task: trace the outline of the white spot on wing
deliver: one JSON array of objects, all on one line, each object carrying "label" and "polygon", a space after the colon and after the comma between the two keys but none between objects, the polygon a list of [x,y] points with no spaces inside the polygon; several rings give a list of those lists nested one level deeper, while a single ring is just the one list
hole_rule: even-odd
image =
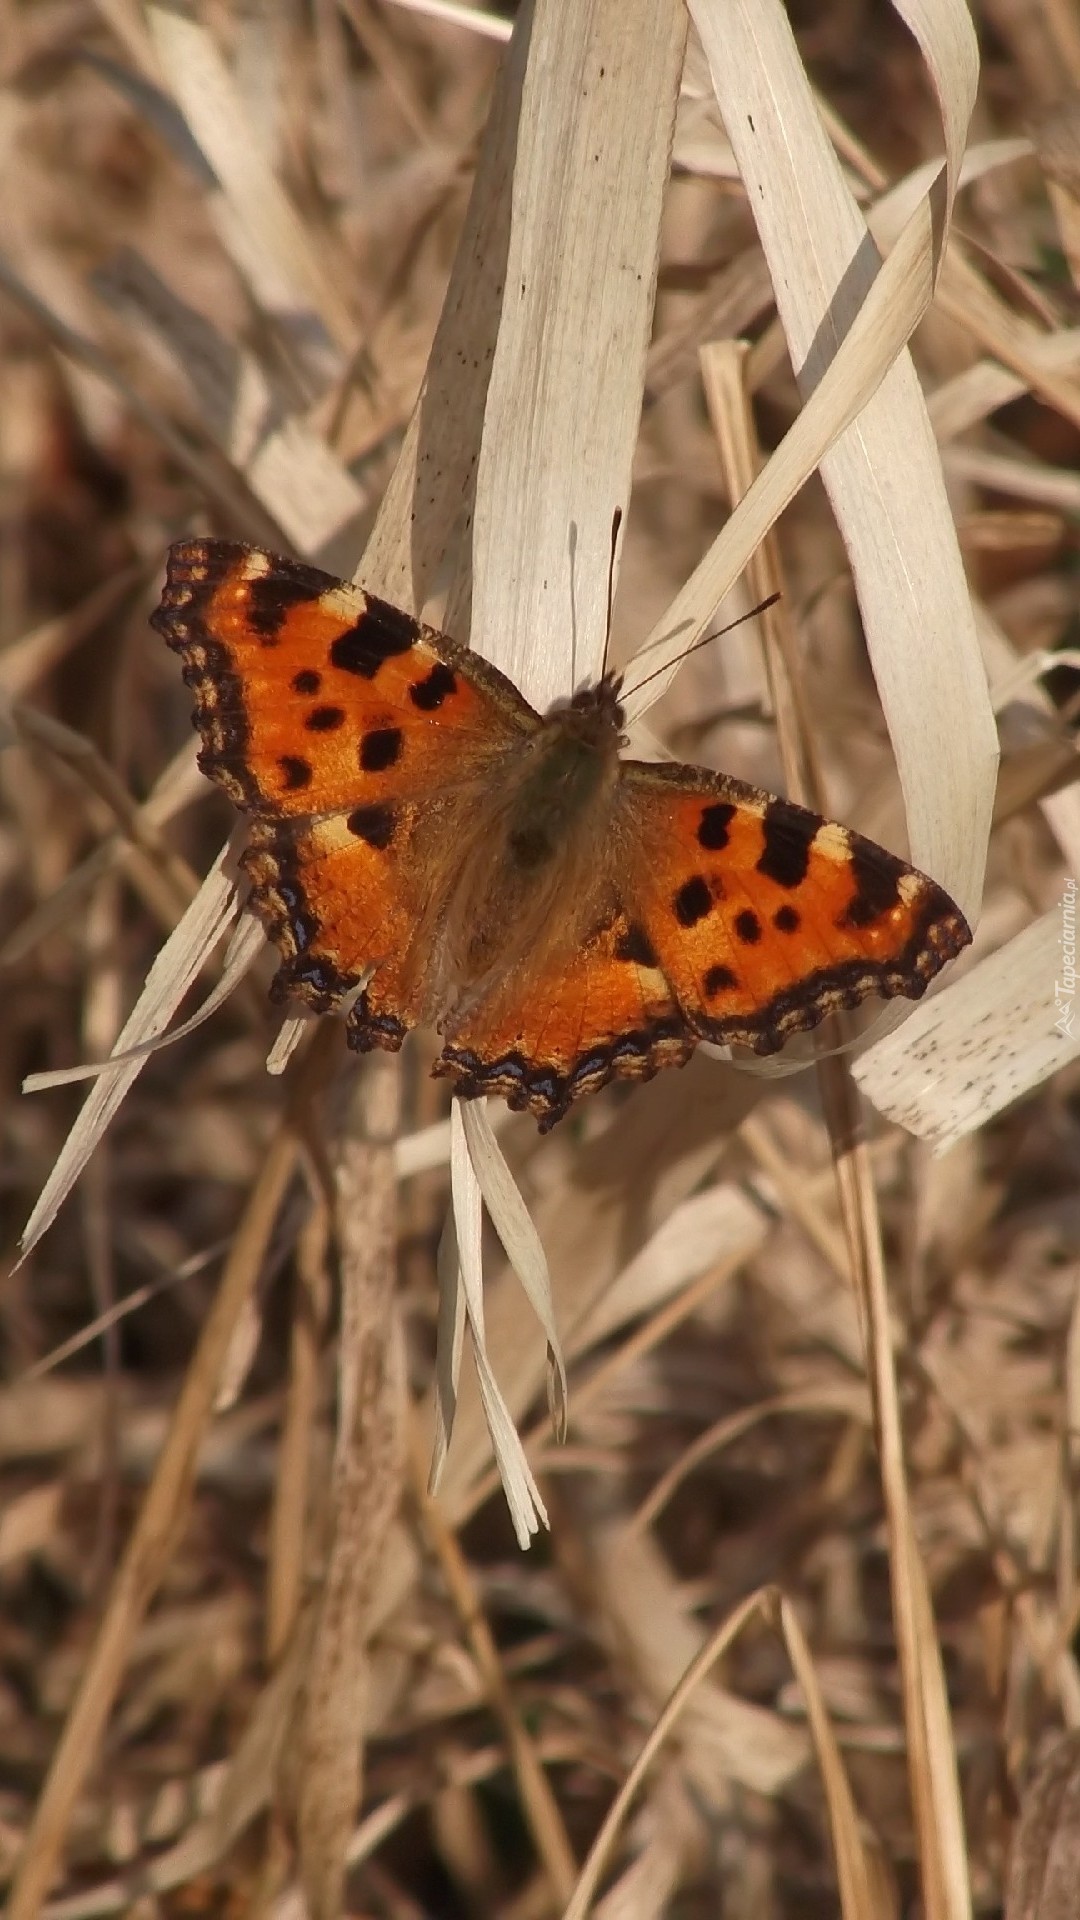
[{"label": "white spot on wing", "polygon": [[836,823],[826,822],[818,829],[811,844],[812,853],[819,854],[840,864],[846,862],[850,852],[850,836],[847,829]]},{"label": "white spot on wing", "polygon": [[318,603],[320,608],[328,617],[341,620],[351,625],[361,616],[368,604],[368,597],[361,588],[344,583],[327,589],[319,597]]}]

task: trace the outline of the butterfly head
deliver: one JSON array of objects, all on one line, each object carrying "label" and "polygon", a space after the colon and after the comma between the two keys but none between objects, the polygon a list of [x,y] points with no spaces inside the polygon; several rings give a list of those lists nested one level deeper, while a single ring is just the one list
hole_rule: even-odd
[{"label": "butterfly head", "polygon": [[621,701],[622,675],[609,670],[595,683],[579,687],[567,702],[560,702],[552,711],[557,712],[573,732],[587,742],[600,746],[608,744],[613,736],[621,742],[625,720],[625,712]]}]

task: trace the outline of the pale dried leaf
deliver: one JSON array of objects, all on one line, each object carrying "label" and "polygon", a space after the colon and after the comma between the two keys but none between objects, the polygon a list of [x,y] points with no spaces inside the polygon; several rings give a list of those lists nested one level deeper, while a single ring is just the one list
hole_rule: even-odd
[{"label": "pale dried leaf", "polygon": [[484,1326],[481,1192],[472,1164],[458,1106],[455,1106],[451,1154],[451,1181],[460,1283],[472,1336],[477,1378],[483,1409],[519,1545],[526,1548],[540,1524],[547,1524],[546,1510],[527,1461],[516,1428],[488,1358]]},{"label": "pale dried leaf", "polygon": [[[118,1039],[115,1051],[106,1060],[28,1075],[22,1084],[23,1093],[31,1093],[112,1073],[118,1066],[137,1063],[185,1038],[206,1022],[232,993],[267,944],[262,927],[248,915],[242,915],[223,960],[220,977],[198,1010],[176,1028],[122,1050]],[[206,948],[206,960],[218,936]]]},{"label": "pale dried leaf", "polygon": [[472,599],[475,641],[541,706],[599,671],[603,656],[613,514],[627,507],[653,309],[661,211],[685,33],[680,7],[600,0],[592,8],[538,7],[524,82],[506,256],[506,299],[492,368],[476,487]]},{"label": "pale dried leaf", "polygon": [[[877,1041],[852,1066],[856,1081],[878,1109],[941,1152],[1076,1058],[1080,1047],[1080,1021],[1075,1012],[1075,980],[1065,972],[1068,933],[1064,903],[1030,924],[1024,931],[917,1009],[899,1030]],[[1075,971],[1075,932],[1073,923],[1070,966]]]},{"label": "pale dried leaf", "polygon": [[504,1249],[547,1338],[552,1372],[550,1383],[553,1421],[560,1438],[565,1431],[567,1396],[566,1374],[552,1301],[550,1276],[543,1246],[527,1208],[495,1139],[484,1103],[457,1103],[471,1162],[486,1207]]}]

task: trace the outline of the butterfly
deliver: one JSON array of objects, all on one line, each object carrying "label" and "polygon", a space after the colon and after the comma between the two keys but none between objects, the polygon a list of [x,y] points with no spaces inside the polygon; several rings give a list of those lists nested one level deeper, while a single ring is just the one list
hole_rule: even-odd
[{"label": "butterfly", "polygon": [[396,1051],[413,1026],[436,1026],[444,1042],[433,1073],[450,1077],[459,1096],[499,1095],[549,1129],[578,1101],[613,1079],[645,1080],[664,1066],[685,1064],[699,1042],[742,1043],[761,1055],[871,994],[915,998],[972,937],[960,911],[940,886],[872,842],[789,801],[700,766],[623,760],[621,680],[610,673],[540,715],[507,677],[476,653],[388,602],[304,564],[223,539],[188,539],[170,548],[165,589],[151,622],[180,657],[202,743],[199,766],[250,819],[243,859],[251,908],[282,957],[270,993],[323,1014],[345,1008],[349,1046]]}]

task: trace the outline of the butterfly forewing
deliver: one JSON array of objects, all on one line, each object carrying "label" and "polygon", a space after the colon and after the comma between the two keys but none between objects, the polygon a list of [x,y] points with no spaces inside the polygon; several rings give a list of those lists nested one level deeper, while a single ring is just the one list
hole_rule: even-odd
[{"label": "butterfly forewing", "polygon": [[402,952],[425,900],[445,881],[443,866],[430,860],[440,818],[457,810],[463,832],[479,830],[476,805],[501,758],[540,720],[508,680],[456,643],[386,602],[310,567],[231,542],[192,539],[171,548],[163,600],[152,620],[183,660],[184,677],[196,696],[195,723],[203,737],[200,765],[254,821],[244,864],[252,884],[251,904],[285,959],[275,994],[293,993],[320,1012],[335,1007],[370,966]]},{"label": "butterfly forewing", "polygon": [[241,808],[271,815],[306,816],[348,810],[390,787],[422,793],[451,781],[461,769],[540,721],[509,680],[461,646],[387,602],[320,571],[234,542],[191,539],[170,549],[165,590],[152,620],[183,661],[184,678],[196,696],[195,723],[204,738],[199,764]]}]

